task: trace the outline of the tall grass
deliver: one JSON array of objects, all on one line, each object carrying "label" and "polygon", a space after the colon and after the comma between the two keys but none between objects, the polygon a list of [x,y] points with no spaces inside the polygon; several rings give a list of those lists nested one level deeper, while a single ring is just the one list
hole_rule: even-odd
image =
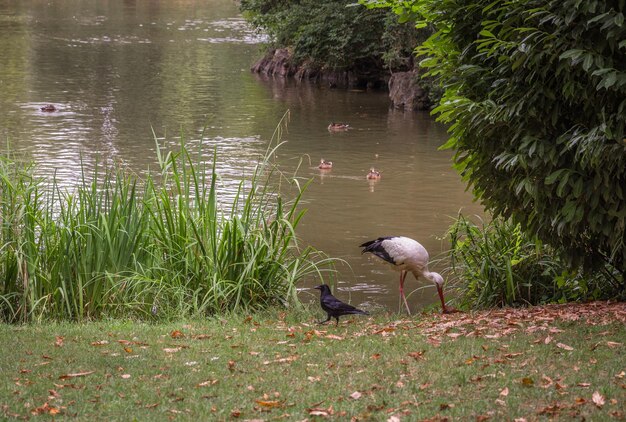
[{"label": "tall grass", "polygon": [[480,226],[460,214],[448,231],[451,247],[449,252],[450,266],[446,270],[460,294],[460,299],[462,306],[469,308],[571,301],[613,297],[619,286],[611,278],[599,273],[594,275],[584,274],[579,269],[570,269],[552,248],[522,231],[521,226],[508,220],[496,219],[486,223],[481,220]]},{"label": "tall grass", "polygon": [[[194,158],[182,138],[178,151],[164,152],[157,142],[157,155],[160,171],[142,179],[118,165],[109,166],[97,165],[93,171],[82,169],[82,178],[74,189],[63,189],[55,178],[48,180],[36,177],[35,168],[6,156],[0,157],[0,315],[4,321],[32,321],[46,319],[82,320],[110,316],[130,316],[144,318],[163,318],[204,315],[297,303],[296,285],[305,278],[331,275],[333,260],[308,247],[300,248],[295,231],[304,213],[299,204],[306,186],[284,176],[270,160],[278,146],[273,142],[248,176],[241,181],[234,198],[224,199],[220,195],[215,152],[206,160],[201,154]],[[287,179],[295,188],[295,193],[286,198],[280,187]]]}]

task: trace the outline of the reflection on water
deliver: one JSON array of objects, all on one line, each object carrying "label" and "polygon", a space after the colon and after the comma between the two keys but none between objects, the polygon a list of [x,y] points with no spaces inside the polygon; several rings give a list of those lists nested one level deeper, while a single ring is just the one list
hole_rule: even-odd
[{"label": "reflection on water", "polygon": [[[368,256],[360,256],[359,244],[374,237],[401,234],[419,239],[435,257],[446,245],[437,238],[443,236],[450,220],[462,207],[466,213],[480,212],[450,165],[451,152],[437,150],[446,137],[445,129],[426,114],[389,110],[386,94],[339,90],[252,75],[248,69],[259,54],[259,44],[264,38],[249,28],[238,14],[235,2],[224,0],[155,2],[148,0],[106,2],[66,0],[44,3],[33,0],[0,3],[0,140],[32,158],[44,173],[55,174],[67,186],[77,179],[81,163],[89,170],[97,160],[121,162],[140,173],[157,165],[153,130],[162,145],[175,148],[182,133],[193,150],[202,148],[208,158],[217,148],[221,190],[231,196],[245,174],[250,174],[258,156],[264,152],[278,122],[287,109],[291,110],[289,125],[277,158],[284,171],[292,172],[299,168],[299,177],[313,180],[305,196],[308,211],[299,231],[303,241],[350,264],[338,267],[340,296],[364,307],[379,305],[397,310],[398,275]],[[429,286],[408,297],[414,308],[436,300],[435,290]],[[328,132],[329,122],[349,122],[351,131]],[[321,158],[334,162],[331,170],[317,169]],[[381,172],[379,181],[365,178],[372,167]],[[43,105],[52,104],[58,110],[51,113],[40,111]],[[407,280],[407,290],[427,285]],[[306,301],[310,297],[307,289],[302,294]]]}]

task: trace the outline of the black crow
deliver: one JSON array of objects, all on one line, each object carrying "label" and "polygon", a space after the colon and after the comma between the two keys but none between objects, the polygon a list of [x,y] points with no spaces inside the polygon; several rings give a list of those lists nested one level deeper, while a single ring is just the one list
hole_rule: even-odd
[{"label": "black crow", "polygon": [[356,314],[369,315],[368,312],[360,310],[335,298],[331,293],[329,286],[325,284],[313,287],[321,291],[320,300],[320,304],[323,310],[327,313],[328,317],[325,321],[320,321],[319,324],[323,324],[331,320],[331,317],[336,319],[336,325],[338,325],[339,317],[343,315]]}]

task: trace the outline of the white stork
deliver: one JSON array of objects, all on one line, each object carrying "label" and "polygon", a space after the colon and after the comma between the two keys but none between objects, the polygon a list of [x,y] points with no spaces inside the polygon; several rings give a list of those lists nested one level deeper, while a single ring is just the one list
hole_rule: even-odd
[{"label": "white stork", "polygon": [[421,276],[430,281],[435,283],[441,303],[443,313],[449,313],[458,312],[454,308],[446,306],[444,299],[443,290],[444,278],[438,273],[429,271],[427,266],[429,259],[429,255],[426,249],[418,242],[410,238],[402,236],[392,236],[388,237],[380,237],[377,239],[363,243],[360,247],[364,248],[362,253],[369,252],[391,264],[396,271],[400,271],[400,293],[409,314],[411,313],[403,289],[404,282],[407,272],[411,271],[417,280]]}]

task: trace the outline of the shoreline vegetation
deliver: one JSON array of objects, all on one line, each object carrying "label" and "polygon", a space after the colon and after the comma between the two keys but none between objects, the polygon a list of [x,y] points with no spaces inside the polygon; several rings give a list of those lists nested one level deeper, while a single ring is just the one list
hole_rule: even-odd
[{"label": "shoreline vegetation", "polygon": [[[298,223],[306,211],[297,207],[307,185],[281,174],[271,158],[278,147],[284,118],[267,149],[247,178],[244,174],[233,198],[222,198],[216,168],[217,154],[193,153],[181,138],[179,150],[166,152],[156,143],[159,173],[140,177],[119,165],[108,166],[98,163],[91,171],[82,166],[82,178],[72,190],[61,187],[56,180],[38,177],[33,166],[3,156],[0,165],[0,319],[6,322],[35,322],[53,320],[81,321],[100,318],[129,317],[147,320],[165,320],[213,315],[231,311],[251,311],[276,305],[297,307],[296,286],[304,278],[332,274],[334,260],[309,247],[300,247],[296,234]],[[289,195],[280,189],[283,184],[291,191]]]}]

